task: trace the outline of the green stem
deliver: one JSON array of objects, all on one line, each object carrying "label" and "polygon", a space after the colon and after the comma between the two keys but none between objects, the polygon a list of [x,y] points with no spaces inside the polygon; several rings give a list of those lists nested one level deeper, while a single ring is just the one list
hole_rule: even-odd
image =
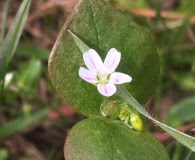
[{"label": "green stem", "polygon": [[3,104],[3,100],[4,100],[3,96],[4,88],[4,79],[3,77],[2,83],[0,87],[0,104]]},{"label": "green stem", "polygon": [[108,100],[108,98],[104,96],[103,97],[103,104],[106,104]]}]

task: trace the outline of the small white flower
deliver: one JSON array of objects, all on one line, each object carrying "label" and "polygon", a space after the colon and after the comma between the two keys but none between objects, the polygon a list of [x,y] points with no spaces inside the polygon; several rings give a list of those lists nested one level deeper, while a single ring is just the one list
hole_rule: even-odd
[{"label": "small white flower", "polygon": [[7,73],[5,76],[4,85],[7,86],[9,85],[13,77],[13,73]]},{"label": "small white flower", "polygon": [[81,67],[80,66],[79,72],[79,76],[84,80],[90,83],[97,85],[97,88],[99,92],[103,95],[107,97],[111,96],[116,92],[116,88],[115,84],[120,84],[124,83],[131,82],[132,78],[128,75],[123,73],[117,72],[115,72],[115,70],[119,64],[121,57],[121,53],[116,50],[115,48],[111,48],[107,54],[107,55],[103,63],[100,57],[95,50],[91,49],[89,50],[85,53],[83,55],[84,62],[88,69]]}]

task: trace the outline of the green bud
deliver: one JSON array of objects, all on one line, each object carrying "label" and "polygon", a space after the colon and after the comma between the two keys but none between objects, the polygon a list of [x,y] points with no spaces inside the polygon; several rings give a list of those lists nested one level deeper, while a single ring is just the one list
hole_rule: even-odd
[{"label": "green bud", "polygon": [[143,122],[140,116],[136,114],[131,114],[130,121],[130,123],[135,130],[139,131],[143,131],[144,127],[143,126]]},{"label": "green bud", "polygon": [[131,125],[133,129],[137,130],[138,131],[143,131],[144,128],[142,119],[141,118],[136,110],[130,106],[125,102],[117,101],[110,101],[102,105],[101,108],[102,115],[103,115],[109,118],[114,119],[119,119]]},{"label": "green bud", "polygon": [[108,117],[112,119],[117,119],[120,113],[120,109],[119,104],[115,101],[110,101],[105,104],[102,104],[101,109],[101,110],[103,113],[104,114]]}]

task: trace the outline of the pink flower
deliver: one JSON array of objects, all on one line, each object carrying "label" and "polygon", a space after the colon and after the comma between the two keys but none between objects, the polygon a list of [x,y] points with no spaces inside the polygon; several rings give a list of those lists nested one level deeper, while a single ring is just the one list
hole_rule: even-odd
[{"label": "pink flower", "polygon": [[83,56],[84,62],[88,69],[81,67],[80,66],[79,72],[79,76],[84,80],[88,82],[96,85],[99,92],[103,95],[107,97],[111,96],[116,92],[116,88],[115,84],[121,84],[131,82],[132,78],[128,75],[123,73],[117,72],[115,72],[115,70],[119,64],[121,57],[121,53],[116,50],[115,48],[111,48],[107,54],[107,55],[103,63],[100,56],[99,56],[95,50],[91,49],[84,53]]}]

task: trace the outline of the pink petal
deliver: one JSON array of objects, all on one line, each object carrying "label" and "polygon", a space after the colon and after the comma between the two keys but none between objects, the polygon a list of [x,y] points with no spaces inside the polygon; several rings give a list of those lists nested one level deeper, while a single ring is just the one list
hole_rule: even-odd
[{"label": "pink petal", "polygon": [[103,95],[107,97],[112,96],[116,91],[116,86],[115,85],[111,83],[106,83],[108,84],[98,84],[97,87],[99,92]]},{"label": "pink petal", "polygon": [[83,58],[86,65],[88,69],[93,71],[97,71],[103,68],[104,66],[102,61],[100,57],[95,50],[91,49],[90,50],[83,54]]},{"label": "pink petal", "polygon": [[111,48],[107,54],[106,59],[105,57],[104,65],[106,66],[110,73],[114,72],[118,65],[120,61],[121,57],[121,53],[116,50],[115,48]]},{"label": "pink petal", "polygon": [[113,72],[115,73],[112,73],[110,77],[109,82],[116,84],[118,84],[127,83],[132,81],[132,78],[128,75],[123,73],[117,72]]},{"label": "pink petal", "polygon": [[79,76],[84,80],[88,82],[93,84],[98,82],[96,73],[90,70],[88,70],[82,67],[80,67],[79,72]]}]

